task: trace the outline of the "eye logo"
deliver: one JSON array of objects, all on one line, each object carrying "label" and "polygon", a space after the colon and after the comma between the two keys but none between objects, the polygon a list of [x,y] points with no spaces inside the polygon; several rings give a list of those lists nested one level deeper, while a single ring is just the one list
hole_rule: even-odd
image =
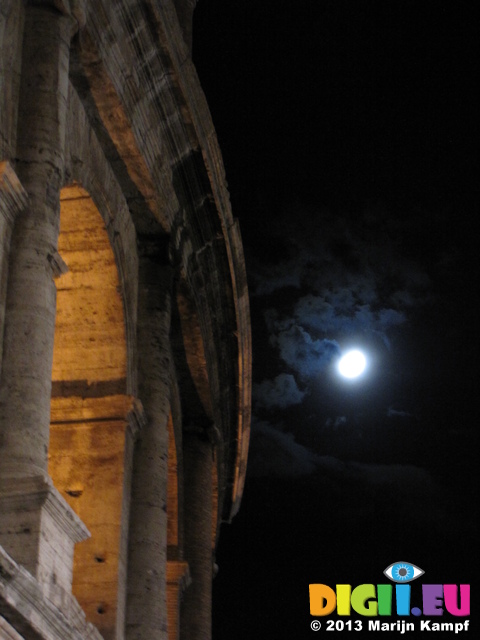
[{"label": "eye logo", "polygon": [[392,581],[398,583],[408,583],[424,574],[424,571],[415,565],[407,562],[400,562],[400,561],[390,565],[384,570],[384,574]]}]

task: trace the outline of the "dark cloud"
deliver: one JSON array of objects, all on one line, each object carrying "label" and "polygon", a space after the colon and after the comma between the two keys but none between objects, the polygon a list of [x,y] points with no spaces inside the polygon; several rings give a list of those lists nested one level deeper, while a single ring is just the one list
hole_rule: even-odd
[{"label": "dark cloud", "polygon": [[389,407],[387,411],[387,417],[392,418],[413,418],[414,416],[410,413],[406,411],[398,410],[395,409],[391,407]]},{"label": "dark cloud", "polygon": [[[290,476],[308,475],[318,472],[323,472],[328,474],[366,483],[370,485],[379,485],[398,484],[402,491],[421,486],[428,490],[433,489],[434,482],[428,471],[415,465],[407,464],[370,464],[352,461],[344,462],[332,456],[321,455],[296,441],[292,433],[283,431],[264,420],[254,420],[252,435],[252,455],[249,461],[250,468],[249,472],[252,477],[273,475]],[[345,417],[338,417],[339,424],[345,424]]]},{"label": "dark cloud", "polygon": [[292,374],[281,374],[272,380],[265,380],[258,384],[253,384],[253,399],[256,409],[284,409],[293,405],[299,404],[305,396],[305,392],[300,391]]},{"label": "dark cloud", "polygon": [[[344,288],[321,296],[310,294],[300,297],[293,307],[292,315],[282,315],[276,310],[270,307],[265,313],[265,319],[269,334],[269,343],[277,348],[280,358],[298,377],[304,384],[317,376],[341,354],[340,340],[378,339],[390,349],[389,331],[405,322],[406,318],[405,312],[392,308],[381,308],[375,309],[369,304],[360,304],[354,300],[354,291]],[[266,398],[262,405],[267,406],[268,401]]]},{"label": "dark cloud", "polygon": [[[440,541],[446,534],[451,536],[460,535],[475,539],[476,525],[470,516],[466,501],[459,500],[458,490],[418,463],[370,463],[354,460],[343,460],[333,455],[322,455],[297,440],[293,433],[286,431],[284,426],[275,426],[265,420],[254,420],[249,461],[249,480],[264,482],[266,478],[287,482],[301,482],[305,492],[313,492],[322,505],[319,513],[326,514],[334,512],[337,527],[342,524],[350,530],[355,523],[362,530],[371,531],[379,522],[403,543],[411,539],[411,526],[414,531],[437,532]],[[343,416],[339,416],[338,421],[344,426]]]},{"label": "dark cloud", "polygon": [[263,263],[254,259],[255,267],[252,272],[252,278],[255,282],[251,292],[251,297],[267,296],[279,290],[290,288],[300,289],[305,271],[308,267],[309,260],[309,256],[305,254],[300,254],[293,257],[280,264],[273,265]]},{"label": "dark cloud", "polygon": [[274,476],[293,477],[310,475],[322,468],[325,470],[341,472],[344,467],[342,462],[330,456],[321,456],[295,441],[293,433],[284,432],[275,427],[268,422],[263,420],[253,419],[252,444],[248,463],[250,477]]},{"label": "dark cloud", "polygon": [[348,420],[346,416],[336,416],[335,418],[329,417],[327,418],[325,422],[325,426],[328,428],[338,429],[338,428],[347,424]]},{"label": "dark cloud", "polygon": [[414,464],[378,464],[353,461],[343,461],[333,456],[320,455],[297,441],[292,433],[283,431],[266,421],[254,420],[251,453],[249,459],[249,478],[266,478],[303,479],[321,487],[321,494],[328,505],[335,508],[337,521],[349,521],[375,517],[377,507],[383,513],[387,512],[399,522],[406,521],[443,521],[448,510],[445,503],[447,496],[428,471]]},{"label": "dark cloud", "polygon": [[[435,311],[443,298],[430,276],[438,282],[438,262],[444,259],[443,247],[431,248],[424,254],[417,248],[426,238],[413,215],[402,218],[380,209],[357,215],[299,209],[291,216],[281,216],[265,237],[279,251],[258,251],[249,266],[256,295],[251,299],[256,321],[263,319],[261,338],[255,344],[256,362],[261,361],[260,377],[254,393],[254,413],[264,420],[254,424],[249,475],[263,476],[308,477],[319,473],[324,479],[326,461],[334,465],[345,481],[358,483],[374,492],[377,481],[383,489],[390,482],[398,495],[418,481],[425,490],[430,486],[427,478],[416,470],[425,464],[418,444],[434,428],[431,413],[425,408],[431,393],[422,377],[421,356],[430,356],[429,345],[437,329]],[[334,365],[343,351],[354,347],[363,349],[367,355],[368,371],[361,380],[347,384],[335,374]],[[426,318],[432,318],[431,330],[424,340],[417,329]],[[430,462],[426,465],[432,471],[436,466]],[[288,430],[281,425],[281,420],[289,425]]]},{"label": "dark cloud", "polygon": [[278,348],[281,359],[304,380],[315,376],[319,373],[331,362],[332,358],[339,355],[340,347],[336,341],[324,338],[320,339],[314,339],[309,332],[292,318],[280,318],[274,310],[270,310],[266,315],[267,326],[270,332],[270,344]]},{"label": "dark cloud", "polygon": [[269,345],[275,349],[280,359],[280,363],[292,377],[281,405],[276,400],[280,382],[285,385],[285,380],[265,380],[256,389],[256,406],[266,409],[292,406],[306,398],[311,385],[341,353],[342,348],[360,342],[374,348],[390,350],[392,339],[417,309],[429,299],[430,279],[425,268],[408,255],[415,222],[410,219],[398,219],[377,207],[356,216],[349,214],[333,214],[327,210],[316,211],[298,206],[298,211],[282,214],[271,231],[270,244],[282,246],[279,253],[257,251],[250,264],[255,308],[262,310],[266,325]]},{"label": "dark cloud", "polygon": [[357,214],[334,214],[324,209],[316,211],[304,205],[297,204],[280,217],[265,240],[270,245],[280,245],[282,249],[281,255],[272,260],[269,251],[258,251],[249,259],[253,296],[267,296],[286,288],[306,289],[333,305],[348,308],[365,305],[374,305],[375,311],[381,308],[401,311],[403,307],[414,305],[424,298],[430,279],[424,266],[409,257],[409,246],[422,240],[415,225],[416,220],[408,216],[395,218],[387,211],[380,208]]},{"label": "dark cloud", "polygon": [[387,333],[389,329],[402,324],[407,320],[404,312],[393,308],[373,308],[372,304],[363,301],[359,302],[352,289],[344,288],[320,295],[309,294],[300,298],[294,307],[294,316],[298,323],[310,330],[332,336],[373,335],[379,336],[384,343],[388,345]]}]

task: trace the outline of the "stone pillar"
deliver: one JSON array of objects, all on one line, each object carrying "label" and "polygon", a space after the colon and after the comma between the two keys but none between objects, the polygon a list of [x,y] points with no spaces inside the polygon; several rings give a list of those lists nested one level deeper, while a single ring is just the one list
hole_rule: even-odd
[{"label": "stone pillar", "polygon": [[181,640],[211,640],[212,629],[211,618],[213,566],[212,539],[212,518],[213,492],[212,488],[213,454],[213,445],[206,431],[194,432],[187,429],[183,436],[184,488],[184,507],[185,521],[184,556],[189,566],[192,583],[185,592],[180,624]]},{"label": "stone pillar", "polygon": [[88,536],[87,530],[53,486],[47,474],[52,361],[55,325],[56,293],[53,278],[62,262],[56,251],[59,226],[59,195],[63,180],[66,112],[67,107],[70,37],[76,23],[74,17],[58,12],[51,3],[26,6],[22,60],[22,71],[18,114],[17,175],[28,197],[28,205],[16,216],[10,247],[0,391],[0,543],[13,559],[26,567],[39,582],[46,596],[62,607],[71,591],[73,553],[74,544]]},{"label": "stone pillar", "polygon": [[6,309],[2,374],[0,386],[0,473],[10,472],[31,475],[46,475],[47,464],[53,347],[55,325],[56,293],[53,277],[57,263],[56,254],[59,225],[59,194],[63,179],[65,132],[71,23],[70,18],[48,8],[27,5],[25,21],[18,131],[17,174],[29,198],[28,206],[17,217],[11,241]]},{"label": "stone pillar", "polygon": [[5,309],[8,275],[8,261],[11,237],[13,226],[18,214],[27,206],[27,195],[20,182],[17,176],[9,162],[5,161],[0,162],[0,373],[3,348]]},{"label": "stone pillar", "polygon": [[145,410],[146,424],[139,433],[134,452],[130,520],[127,592],[126,635],[127,640],[167,640],[166,568],[167,564],[167,491],[168,469],[168,420],[170,411],[171,359],[169,343],[172,276],[170,267],[159,266],[154,260],[144,258],[140,260],[139,291],[138,340],[139,395]]},{"label": "stone pillar", "polygon": [[179,640],[179,632],[180,610],[183,594],[188,587],[191,581],[189,571],[188,563],[181,560],[169,560],[167,563],[167,607],[168,629],[168,640]]}]

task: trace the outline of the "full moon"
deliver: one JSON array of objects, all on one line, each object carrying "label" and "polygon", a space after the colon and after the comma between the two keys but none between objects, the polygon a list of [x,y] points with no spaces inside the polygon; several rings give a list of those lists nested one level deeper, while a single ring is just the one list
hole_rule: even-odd
[{"label": "full moon", "polygon": [[366,366],[366,359],[363,353],[358,350],[351,350],[342,356],[339,362],[338,367],[339,373],[346,378],[355,378],[362,374]]}]

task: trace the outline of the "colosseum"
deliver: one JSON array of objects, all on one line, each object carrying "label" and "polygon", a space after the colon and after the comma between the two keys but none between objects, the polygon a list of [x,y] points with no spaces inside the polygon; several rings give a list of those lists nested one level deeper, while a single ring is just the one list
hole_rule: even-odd
[{"label": "colosseum", "polygon": [[34,640],[210,640],[215,550],[222,522],[229,522],[239,508],[244,484],[250,428],[251,344],[247,284],[239,225],[232,216],[223,165],[208,107],[191,58],[193,0],[0,0],[0,639]]}]

